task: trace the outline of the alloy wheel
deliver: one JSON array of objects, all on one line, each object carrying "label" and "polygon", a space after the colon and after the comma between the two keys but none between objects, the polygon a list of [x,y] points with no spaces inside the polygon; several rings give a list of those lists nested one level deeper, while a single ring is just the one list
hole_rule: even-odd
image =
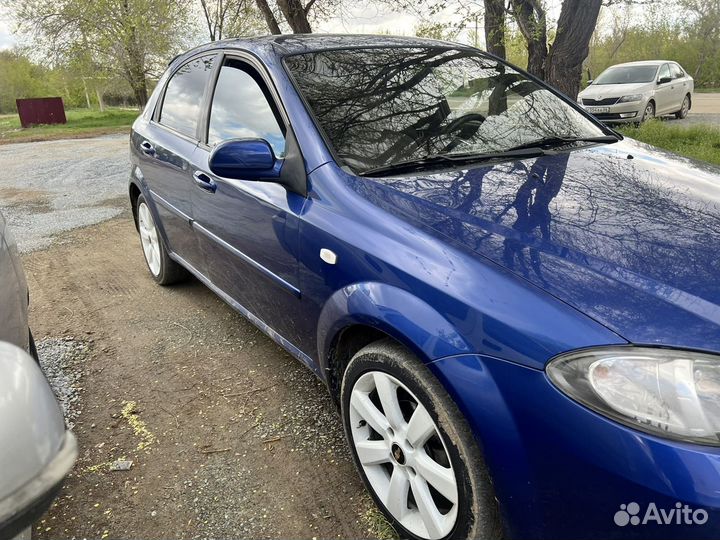
[{"label": "alloy wheel", "polygon": [[138,207],[138,223],[144,255],[150,270],[154,276],[159,276],[161,264],[160,253],[160,248],[158,234],[151,214],[148,207],[144,201]]},{"label": "alloy wheel", "polygon": [[683,101],[681,111],[681,117],[684,118],[687,116],[689,109],[689,100],[687,96],[686,96]]},{"label": "alloy wheel", "polygon": [[349,412],[352,442],[364,472],[375,494],[393,517],[406,529],[418,537],[434,540],[447,536],[454,529],[458,512],[458,485],[450,458],[437,426],[428,411],[413,393],[395,377],[380,371],[369,371],[359,377],[352,389]]},{"label": "alloy wheel", "polygon": [[655,112],[654,107],[652,103],[648,103],[645,108],[642,120],[643,122],[653,118],[655,114]]}]

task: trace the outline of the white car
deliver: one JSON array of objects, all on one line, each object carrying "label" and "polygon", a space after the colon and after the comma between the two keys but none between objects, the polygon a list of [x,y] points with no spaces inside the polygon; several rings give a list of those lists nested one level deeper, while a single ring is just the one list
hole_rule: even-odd
[{"label": "white car", "polygon": [[605,123],[640,123],[653,117],[673,114],[678,118],[685,118],[692,105],[694,81],[678,63],[670,61],[660,60],[656,61],[642,61],[620,64],[607,68],[594,80],[589,81],[589,86],[579,94],[578,101],[586,110]]},{"label": "white car", "polygon": [[22,349],[12,344],[0,340],[0,539],[30,540],[31,534],[30,527],[50,506],[77,457],[77,444],[74,435],[66,429],[61,409],[37,362]]}]

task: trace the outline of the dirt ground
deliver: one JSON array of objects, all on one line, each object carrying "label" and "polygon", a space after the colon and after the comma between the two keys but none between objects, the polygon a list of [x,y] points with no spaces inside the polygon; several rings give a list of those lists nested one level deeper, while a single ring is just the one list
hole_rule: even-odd
[{"label": "dirt ground", "polygon": [[[155,285],[147,271],[128,210],[105,223],[65,233],[48,249],[23,256],[31,293],[31,326],[38,341],[65,337],[83,341],[90,352],[83,357],[79,413],[74,425],[81,452],[75,469],[49,513],[35,526],[34,538],[312,538],[388,536],[388,531],[367,497],[346,450],[340,423],[324,387],[302,366],[196,280],[168,288]],[[131,470],[111,471],[110,464],[118,459],[133,460]]]}]

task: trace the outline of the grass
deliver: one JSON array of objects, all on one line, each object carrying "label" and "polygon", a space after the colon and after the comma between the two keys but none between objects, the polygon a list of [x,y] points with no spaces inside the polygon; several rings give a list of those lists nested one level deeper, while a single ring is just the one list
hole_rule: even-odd
[{"label": "grass", "polygon": [[367,508],[361,517],[362,523],[366,526],[369,537],[381,540],[398,540],[399,536],[377,507],[369,496],[364,495],[361,500],[361,504]]},{"label": "grass", "polygon": [[676,153],[684,156],[705,161],[720,166],[720,128],[708,125],[697,125],[687,126],[671,125],[659,120],[653,120],[643,124],[639,127],[627,127],[620,130],[626,136]]},{"label": "grass", "polygon": [[697,88],[698,87],[694,88],[694,93],[720,93],[720,88],[714,88],[710,87],[704,88]]},{"label": "grass", "polygon": [[89,137],[111,133],[117,133],[128,132],[131,125],[140,112],[136,109],[112,108],[108,108],[102,113],[96,110],[82,109],[70,109],[66,111],[67,124],[41,125],[25,128],[21,128],[18,114],[8,115],[0,115],[0,144],[16,142],[28,142],[53,139]]}]

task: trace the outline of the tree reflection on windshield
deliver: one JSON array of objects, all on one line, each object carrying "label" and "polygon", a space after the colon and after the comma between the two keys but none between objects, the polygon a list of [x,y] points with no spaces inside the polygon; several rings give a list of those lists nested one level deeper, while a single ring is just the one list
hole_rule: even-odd
[{"label": "tree reflection on windshield", "polygon": [[470,49],[393,47],[389,48],[341,50],[311,52],[288,57],[286,63],[300,90],[341,161],[358,172],[433,155],[498,152],[549,137],[571,138],[600,136],[604,132],[580,112],[545,88],[530,80],[510,67]]}]

